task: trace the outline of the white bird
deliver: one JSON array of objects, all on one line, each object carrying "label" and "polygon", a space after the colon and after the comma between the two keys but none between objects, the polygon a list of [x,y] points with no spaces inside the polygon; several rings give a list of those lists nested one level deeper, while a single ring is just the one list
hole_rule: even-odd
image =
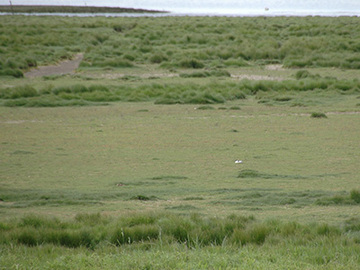
[{"label": "white bird", "polygon": [[241,160],[235,160],[235,164],[240,164],[244,162]]}]

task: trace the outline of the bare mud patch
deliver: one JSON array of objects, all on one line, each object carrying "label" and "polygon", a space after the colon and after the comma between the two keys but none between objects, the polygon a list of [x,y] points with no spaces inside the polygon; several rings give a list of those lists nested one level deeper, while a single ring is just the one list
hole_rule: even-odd
[{"label": "bare mud patch", "polygon": [[25,77],[31,78],[34,77],[38,77],[54,75],[61,75],[73,73],[75,72],[83,58],[83,54],[79,53],[71,60],[62,61],[57,65],[44,66],[40,66],[37,68],[25,73]]},{"label": "bare mud patch", "polygon": [[279,64],[274,64],[270,65],[266,65],[265,68],[265,69],[270,70],[276,71],[280,70],[284,70],[283,65]]},{"label": "bare mud patch", "polygon": [[258,81],[263,80],[280,81],[286,80],[285,79],[281,77],[277,77],[268,75],[269,76],[259,75],[255,75],[241,74],[239,75],[231,75],[232,78],[240,80],[245,79]]},{"label": "bare mud patch", "polygon": [[40,123],[44,121],[34,120],[9,120],[7,121],[0,121],[0,124],[16,124],[31,123]]},{"label": "bare mud patch", "polygon": [[132,74],[114,73],[104,73],[100,75],[94,75],[90,76],[93,78],[110,79],[124,79],[128,78],[130,79],[131,77],[145,79],[150,79],[155,78],[153,79],[160,78],[166,78],[179,77],[179,75],[175,73],[154,73],[136,74]]}]

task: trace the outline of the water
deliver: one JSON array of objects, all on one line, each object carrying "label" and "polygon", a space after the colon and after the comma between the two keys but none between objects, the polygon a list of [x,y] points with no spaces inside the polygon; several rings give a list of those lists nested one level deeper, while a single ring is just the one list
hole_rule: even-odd
[{"label": "water", "polygon": [[[170,11],[171,13],[164,16],[192,15],[211,16],[223,15],[228,16],[306,16],[310,15],[329,16],[360,16],[360,0],[196,0],[108,0],[12,0],[12,5],[61,5],[90,6],[102,6],[149,9],[164,11]],[[9,5],[9,0],[0,0],[0,5]],[[96,15],[115,16],[120,16],[119,14],[98,14]],[[123,14],[121,16],[143,16],[145,15]],[[83,14],[80,16],[93,16],[93,14]],[[158,14],[151,16],[160,16]]]}]

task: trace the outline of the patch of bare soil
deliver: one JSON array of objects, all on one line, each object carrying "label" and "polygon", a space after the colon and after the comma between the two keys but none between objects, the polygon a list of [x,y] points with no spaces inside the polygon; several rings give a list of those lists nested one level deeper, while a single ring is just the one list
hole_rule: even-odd
[{"label": "patch of bare soil", "polygon": [[25,77],[38,77],[54,75],[61,75],[65,74],[74,73],[75,71],[78,67],[83,58],[83,55],[84,54],[80,53],[76,55],[73,59],[60,62],[58,65],[42,66],[37,67],[37,68],[25,73]]},{"label": "patch of bare soil", "polygon": [[0,124],[15,124],[30,123],[39,123],[44,121],[32,120],[9,120],[7,121],[0,121]]},{"label": "patch of bare soil", "polygon": [[[269,117],[273,116],[277,117],[296,116],[309,116],[312,114],[310,113],[277,113],[275,114],[261,114],[257,116],[261,117]],[[333,111],[331,112],[326,112],[326,115],[355,115],[360,114],[360,111],[343,111],[345,112],[339,111]],[[228,117],[237,118],[252,118],[257,117],[254,115],[231,115]]]},{"label": "patch of bare soil", "polygon": [[239,75],[231,75],[232,79],[233,78],[241,80],[243,79],[254,80],[266,80],[281,81],[285,80],[285,79],[281,77],[269,76],[259,75],[255,75],[241,74]]},{"label": "patch of bare soil", "polygon": [[283,67],[283,65],[279,64],[271,64],[273,65],[269,65],[265,66],[265,69],[270,70],[281,70],[285,69]]},{"label": "patch of bare soil", "polygon": [[[280,81],[285,80],[284,78],[280,77],[260,75],[236,74],[238,75],[236,75],[232,74],[231,77],[235,79],[242,80],[242,79],[255,80],[271,80]],[[139,77],[144,79],[157,78],[164,78],[179,77],[179,74],[171,73],[147,73],[149,74],[144,74],[138,75]],[[126,74],[118,73],[105,73],[98,76],[97,77],[99,78],[114,79],[123,78],[130,75]],[[96,77],[96,75],[92,76]]]},{"label": "patch of bare soil", "polygon": [[92,75],[91,77],[95,78],[114,79],[124,78],[128,76],[132,76],[136,77],[137,76],[144,79],[159,78],[164,78],[179,77],[179,75],[174,73],[152,73],[137,75],[136,74],[132,75],[120,73],[103,73],[103,74],[96,76],[98,75]]},{"label": "patch of bare soil", "polygon": [[340,115],[343,114],[347,115],[351,114],[349,115],[354,114],[360,114],[360,111],[351,111],[345,112],[335,111],[333,112],[327,112],[326,114]]}]

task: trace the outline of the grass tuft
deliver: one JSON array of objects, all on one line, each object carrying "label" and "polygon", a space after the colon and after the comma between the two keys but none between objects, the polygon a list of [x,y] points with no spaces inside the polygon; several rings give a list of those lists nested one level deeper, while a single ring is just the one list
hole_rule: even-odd
[{"label": "grass tuft", "polygon": [[146,225],[140,224],[142,225],[136,225],[131,227],[121,228],[116,229],[111,238],[111,243],[118,245],[137,243],[146,241],[150,241],[158,239],[159,235],[159,229],[157,226],[151,225]]},{"label": "grass tuft", "polygon": [[15,238],[17,243],[20,244],[28,246],[35,246],[39,244],[38,240],[36,236],[37,234],[35,230],[33,229],[26,229],[28,230],[24,230],[14,237]]},{"label": "grass tuft", "polygon": [[205,106],[200,106],[195,109],[199,110],[214,110],[216,109],[212,106],[207,105]]},{"label": "grass tuft", "polygon": [[345,222],[345,230],[348,232],[360,232],[360,219],[358,216],[357,218],[353,218],[349,219]]},{"label": "grass tuft", "polygon": [[326,114],[324,113],[314,112],[311,114],[311,118],[327,118]]},{"label": "grass tuft", "polygon": [[182,68],[186,68],[199,69],[204,67],[204,65],[201,61],[193,59],[189,59],[191,60],[182,60],[179,64],[180,67]]},{"label": "grass tuft", "polygon": [[18,69],[11,69],[7,68],[7,69],[0,70],[0,76],[9,76],[17,78],[21,78],[25,76],[24,75],[22,71]]},{"label": "grass tuft", "polygon": [[258,172],[259,171],[251,170],[247,169],[249,170],[244,170],[240,171],[239,175],[238,173],[238,178],[254,178],[263,177],[263,174]]},{"label": "grass tuft", "polygon": [[360,191],[358,190],[354,190],[356,189],[352,190],[351,190],[350,194],[350,198],[357,203],[360,204]]},{"label": "grass tuft", "polygon": [[185,78],[197,78],[216,77],[230,77],[231,75],[228,71],[222,70],[212,70],[210,71],[202,71],[190,73],[182,73],[181,72],[180,77]]},{"label": "grass tuft", "polygon": [[156,200],[157,200],[157,197],[153,196],[137,195],[132,197],[131,196],[131,200],[147,201]]},{"label": "grass tuft", "polygon": [[36,89],[29,85],[23,85],[25,86],[20,86],[9,88],[4,89],[0,89],[0,98],[7,99],[16,99],[23,98],[34,97],[38,95],[38,91]]}]

